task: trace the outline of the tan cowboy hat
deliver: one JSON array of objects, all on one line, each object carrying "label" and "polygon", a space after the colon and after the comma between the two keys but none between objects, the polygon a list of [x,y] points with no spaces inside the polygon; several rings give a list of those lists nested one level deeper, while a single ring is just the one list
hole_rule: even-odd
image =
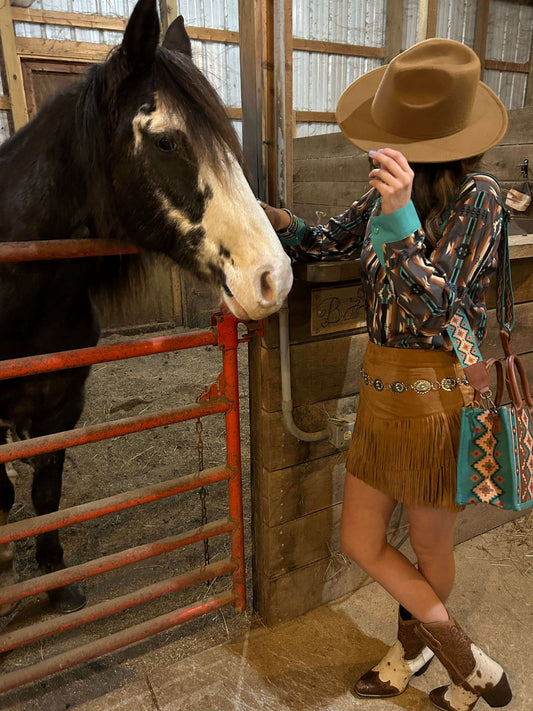
[{"label": "tan cowboy hat", "polygon": [[352,143],[365,151],[388,147],[401,151],[409,161],[429,163],[459,160],[480,154],[500,141],[507,129],[508,119],[506,109],[495,93],[485,84],[480,81],[480,61],[472,49],[456,41],[436,38],[422,41],[395,57],[389,64],[370,71],[352,83],[340,97],[336,111],[336,119],[342,131]]}]

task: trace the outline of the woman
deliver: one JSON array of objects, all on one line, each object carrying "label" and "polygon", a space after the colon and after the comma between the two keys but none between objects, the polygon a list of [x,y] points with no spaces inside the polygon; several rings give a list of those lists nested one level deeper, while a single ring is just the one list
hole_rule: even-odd
[{"label": "woman", "polygon": [[[354,691],[360,696],[382,698],[403,693],[412,675],[424,672],[434,653],[448,670],[451,683],[430,692],[434,706],[447,711],[470,711],[481,695],[491,706],[505,706],[512,696],[504,669],[473,644],[444,607],[454,582],[453,530],[457,512],[455,479],[461,408],[472,397],[445,328],[458,308],[463,307],[479,342],[483,339],[486,320],[485,292],[495,268],[503,215],[499,184],[490,176],[473,172],[474,159],[501,139],[507,128],[507,112],[495,94],[479,80],[480,63],[472,49],[452,40],[430,39],[413,46],[388,64],[357,79],[343,94],[337,108],[337,120],[346,137],[368,153],[373,166],[369,175],[370,191],[342,215],[319,227],[310,227],[287,210],[264,207],[287,250],[295,260],[360,258],[366,300],[369,343],[363,360],[360,404],[348,458],[341,528],[342,549],[399,602],[398,640],[383,660],[356,682]],[[418,560],[416,567],[386,541],[387,526],[397,501],[403,502],[410,523],[410,542]]]}]

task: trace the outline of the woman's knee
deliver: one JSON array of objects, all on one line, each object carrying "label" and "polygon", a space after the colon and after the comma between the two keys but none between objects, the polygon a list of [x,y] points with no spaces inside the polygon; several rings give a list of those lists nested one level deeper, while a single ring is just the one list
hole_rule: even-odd
[{"label": "woman's knee", "polygon": [[453,535],[446,534],[441,536],[427,535],[421,535],[417,532],[410,531],[410,544],[419,562],[430,562],[444,558],[448,556],[453,555],[454,545]]},{"label": "woman's knee", "polygon": [[350,535],[341,529],[341,534],[340,543],[343,554],[356,563],[365,570],[372,569],[378,565],[387,545],[386,537],[381,540],[369,540],[367,536],[362,536]]}]

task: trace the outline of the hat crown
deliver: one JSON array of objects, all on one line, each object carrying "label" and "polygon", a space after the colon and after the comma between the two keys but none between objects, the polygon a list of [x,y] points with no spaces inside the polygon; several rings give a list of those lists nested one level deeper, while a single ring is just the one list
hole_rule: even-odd
[{"label": "hat crown", "polygon": [[466,126],[472,113],[480,78],[480,62],[474,51],[457,41],[441,39],[430,39],[417,44],[396,57],[387,66],[371,106],[371,115],[376,124],[390,133],[407,138],[430,139],[452,135]]}]

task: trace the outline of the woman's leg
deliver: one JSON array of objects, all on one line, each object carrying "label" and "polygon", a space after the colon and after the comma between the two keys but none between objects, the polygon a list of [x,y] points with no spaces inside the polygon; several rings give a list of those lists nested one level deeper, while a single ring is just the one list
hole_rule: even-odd
[{"label": "woman's leg", "polygon": [[346,476],[341,524],[341,546],[346,555],[355,561],[417,619],[427,622],[448,620],[448,615],[442,601],[425,578],[407,558],[387,542],[386,535],[389,521],[396,503],[393,499],[363,482],[347,472]]},{"label": "woman's leg", "polygon": [[410,525],[410,541],[418,562],[418,569],[431,586],[441,601],[445,603],[448,598],[453,586],[455,576],[454,541],[454,527],[457,515],[442,507],[418,506],[405,506]]}]

